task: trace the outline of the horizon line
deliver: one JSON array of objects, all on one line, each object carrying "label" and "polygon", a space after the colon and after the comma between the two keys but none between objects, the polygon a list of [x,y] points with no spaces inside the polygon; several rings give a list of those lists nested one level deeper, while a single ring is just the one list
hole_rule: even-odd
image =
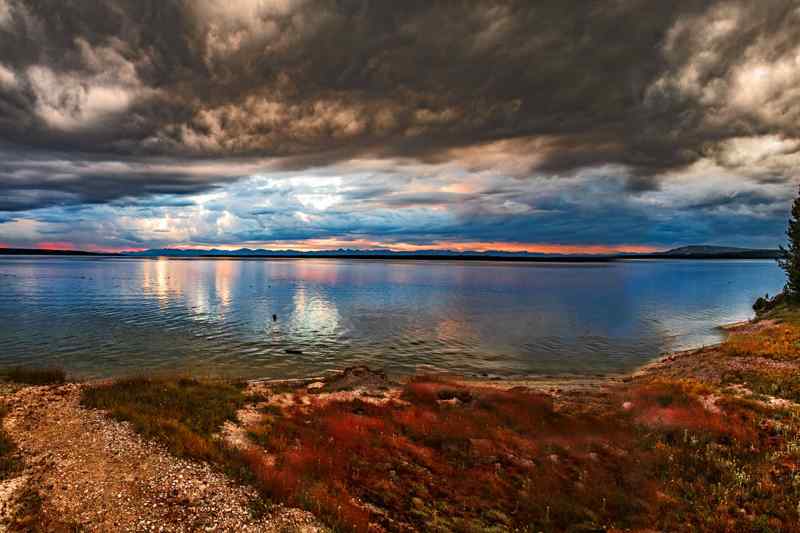
[{"label": "horizon line", "polygon": [[650,246],[620,247],[597,245],[583,247],[568,245],[563,247],[559,245],[513,250],[499,248],[495,249],[422,248],[414,249],[394,249],[390,247],[372,248],[352,248],[344,247],[321,249],[269,248],[244,246],[234,247],[204,247],[195,245],[148,248],[102,249],[95,247],[82,248],[67,246],[51,246],[56,243],[41,243],[35,247],[11,246],[1,243],[0,250],[12,250],[38,252],[91,254],[102,255],[139,255],[151,252],[181,252],[200,255],[207,253],[218,255],[233,254],[246,251],[267,256],[271,254],[323,255],[327,254],[336,255],[416,255],[425,256],[437,254],[459,256],[500,254],[518,256],[597,256],[662,254],[676,249],[693,247],[726,248],[746,251],[773,250],[722,245],[685,245],[668,248],[658,248]]}]

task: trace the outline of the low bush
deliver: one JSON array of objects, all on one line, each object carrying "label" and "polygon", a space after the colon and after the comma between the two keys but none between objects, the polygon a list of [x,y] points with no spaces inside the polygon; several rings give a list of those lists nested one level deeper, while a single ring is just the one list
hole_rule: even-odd
[{"label": "low bush", "polygon": [[786,297],[785,293],[781,292],[771,298],[767,293],[765,296],[757,298],[753,305],[753,309],[758,315],[762,315],[785,306],[789,303],[789,299]]},{"label": "low bush", "polygon": [[[600,410],[558,408],[549,396],[522,389],[502,390],[465,386],[439,379],[417,378],[405,384],[398,400],[329,400],[294,389],[294,401],[261,406],[262,420],[250,428],[250,436],[261,448],[233,456],[213,436],[246,400],[245,391],[237,385],[186,380],[164,380],[137,378],[85,390],[83,405],[106,409],[144,434],[162,440],[174,453],[237,468],[262,492],[264,499],[309,509],[337,531],[365,531],[376,526],[388,531],[610,531],[651,529],[669,531],[797,531],[800,480],[800,413],[790,406],[776,409],[758,401],[726,395],[725,390],[696,380],[636,381],[607,393]],[[755,390],[793,397],[800,386],[790,374],[743,373],[729,376],[728,381],[746,380]],[[771,345],[752,344],[744,338],[721,353],[753,356],[757,352],[785,358],[793,333]],[[756,338],[765,343],[774,337],[767,334]]]}]

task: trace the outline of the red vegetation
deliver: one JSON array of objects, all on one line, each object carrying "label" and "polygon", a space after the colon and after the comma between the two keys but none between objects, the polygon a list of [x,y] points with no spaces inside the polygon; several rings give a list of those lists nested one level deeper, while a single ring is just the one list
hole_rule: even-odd
[{"label": "red vegetation", "polygon": [[667,429],[682,429],[705,432],[716,435],[726,434],[741,439],[752,437],[752,428],[747,425],[737,424],[733,419],[718,408],[703,404],[700,399],[703,393],[709,393],[701,385],[691,382],[656,382],[637,388],[632,395],[633,413],[637,422],[648,427]]},{"label": "red vegetation", "polygon": [[636,525],[646,506],[643,499],[654,494],[652,485],[635,465],[640,458],[614,444],[620,431],[615,420],[590,417],[572,417],[556,413],[548,396],[523,390],[504,391],[464,387],[442,382],[417,380],[406,385],[402,397],[411,405],[399,402],[377,405],[358,400],[289,407],[282,415],[272,416],[252,434],[277,460],[268,465],[261,454],[252,453],[247,457],[260,487],[272,498],[312,510],[340,529],[364,531],[371,521],[389,530],[442,528],[459,531],[532,527],[544,531],[560,530],[563,524],[615,522],[623,526]]},{"label": "red vegetation", "polygon": [[[655,382],[634,386],[609,397],[612,406],[601,416],[558,412],[549,396],[523,389],[501,390],[464,386],[436,380],[418,379],[405,385],[400,400],[377,404],[359,400],[295,402],[282,410],[272,409],[252,435],[270,454],[252,453],[246,459],[261,490],[272,499],[311,510],[337,530],[450,531],[522,530],[541,531],[647,529],[671,530],[691,522],[696,530],[734,530],[752,515],[741,515],[739,498],[752,498],[764,480],[777,488],[795,463],[780,471],[766,459],[768,450],[787,449],[786,437],[774,436],[765,441],[757,430],[764,416],[750,404],[725,397],[711,403],[711,390],[695,382]],[[785,515],[794,511],[788,505],[762,503],[753,513]],[[785,498],[794,489],[789,485],[780,494]]]}]

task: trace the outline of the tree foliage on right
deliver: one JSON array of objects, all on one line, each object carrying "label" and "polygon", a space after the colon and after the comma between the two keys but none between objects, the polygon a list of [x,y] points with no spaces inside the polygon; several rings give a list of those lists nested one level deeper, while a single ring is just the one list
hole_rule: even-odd
[{"label": "tree foliage on right", "polygon": [[788,241],[788,247],[780,246],[781,255],[778,260],[778,264],[786,272],[787,280],[785,291],[786,296],[794,300],[800,300],[800,195],[798,195],[793,204],[787,230]]}]

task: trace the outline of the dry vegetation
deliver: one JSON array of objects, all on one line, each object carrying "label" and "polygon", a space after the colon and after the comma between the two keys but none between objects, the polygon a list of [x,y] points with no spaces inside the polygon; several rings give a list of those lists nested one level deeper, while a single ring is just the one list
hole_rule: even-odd
[{"label": "dry vegetation", "polygon": [[164,443],[170,451],[179,456],[224,463],[230,460],[228,450],[213,436],[226,421],[236,419],[236,413],[245,402],[244,385],[215,382],[206,382],[188,378],[154,378],[134,377],[84,390],[82,400],[83,406],[106,410],[116,419],[130,422],[136,431]]},{"label": "dry vegetation", "polygon": [[[672,357],[622,383],[611,386],[589,410],[582,398],[554,401],[552,396],[521,387],[506,390],[419,376],[399,386],[359,388],[356,382],[348,393],[329,387],[261,387],[257,395],[242,386],[186,380],[127,380],[87,390],[83,404],[108,410],[116,418],[130,421],[137,430],[164,442],[174,453],[214,463],[255,485],[267,501],[280,502],[312,511],[334,529],[342,531],[652,531],[800,531],[800,406],[800,325],[793,311],[782,310],[783,317],[735,333],[719,348]],[[244,428],[251,446],[234,450],[218,434],[246,403],[256,415]]]},{"label": "dry vegetation", "polygon": [[756,356],[776,360],[793,360],[797,358],[800,350],[800,329],[797,325],[784,323],[773,326],[757,332],[733,333],[722,346],[722,352],[729,356]]}]

